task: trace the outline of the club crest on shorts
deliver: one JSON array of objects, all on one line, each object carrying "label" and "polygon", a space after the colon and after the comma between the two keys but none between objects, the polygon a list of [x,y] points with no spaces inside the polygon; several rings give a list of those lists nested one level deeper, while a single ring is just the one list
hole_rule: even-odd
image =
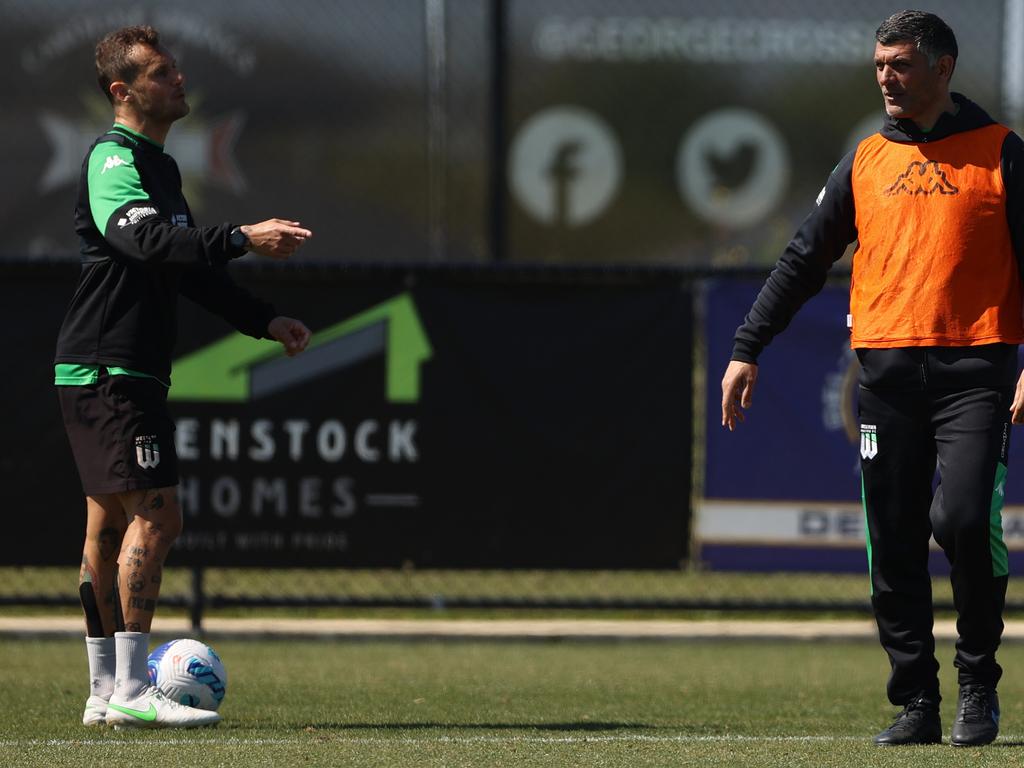
[{"label": "club crest on shorts", "polygon": [[877,433],[877,425],[861,424],[860,454],[863,460],[868,460],[873,458],[878,454]]},{"label": "club crest on shorts", "polygon": [[135,438],[135,444],[137,463],[142,469],[152,469],[158,466],[160,459],[160,455],[159,446],[157,442],[157,436],[153,435],[140,435]]}]

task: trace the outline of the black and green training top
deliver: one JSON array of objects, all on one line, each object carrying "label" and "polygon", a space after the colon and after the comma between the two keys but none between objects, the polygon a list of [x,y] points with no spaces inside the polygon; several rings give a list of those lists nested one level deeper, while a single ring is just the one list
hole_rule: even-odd
[{"label": "black and green training top", "polygon": [[117,124],[92,145],[82,165],[74,223],[81,240],[81,274],[58,336],[55,364],[122,368],[168,381],[177,327],[177,300],[179,293],[223,318],[244,334],[257,338],[269,338],[266,327],[277,313],[270,304],[254,297],[232,280],[224,266],[245,252],[228,242],[232,223],[197,228],[182,192],[181,175],[173,158],[156,142]]}]

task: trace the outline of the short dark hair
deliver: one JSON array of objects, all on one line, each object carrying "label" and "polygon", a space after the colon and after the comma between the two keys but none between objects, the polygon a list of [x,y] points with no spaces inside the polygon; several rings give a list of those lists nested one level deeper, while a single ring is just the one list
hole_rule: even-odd
[{"label": "short dark hair", "polygon": [[915,10],[903,10],[892,15],[881,24],[876,32],[876,41],[884,45],[905,41],[913,41],[920,52],[927,56],[932,67],[943,55],[951,55],[955,62],[958,55],[958,46],[954,32],[941,18],[934,14]]},{"label": "short dark hair", "polygon": [[132,82],[139,73],[139,64],[131,59],[130,54],[134,45],[145,45],[156,49],[159,45],[159,33],[151,25],[126,27],[110,33],[100,40],[95,49],[95,63],[99,87],[113,104],[113,97],[109,90],[111,83],[117,81]]}]

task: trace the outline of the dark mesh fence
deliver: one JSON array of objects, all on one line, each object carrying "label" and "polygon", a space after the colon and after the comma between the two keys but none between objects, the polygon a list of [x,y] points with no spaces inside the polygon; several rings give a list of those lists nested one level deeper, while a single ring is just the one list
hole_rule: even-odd
[{"label": "dark mesh fence", "polygon": [[[771,264],[841,156],[879,124],[881,109],[871,63],[874,29],[893,8],[880,0],[699,1],[684,4],[663,0],[379,0],[213,3],[184,0],[172,7],[133,5],[102,10],[87,2],[6,2],[0,34],[6,108],[0,118],[0,142],[9,149],[0,201],[1,256],[73,259],[78,248],[68,221],[84,149],[109,124],[109,107],[93,81],[92,48],[99,35],[121,24],[147,22],[158,26],[186,72],[193,113],[171,132],[167,148],[178,160],[198,221],[249,220],[275,215],[299,217],[317,231],[303,258],[308,262],[490,262],[497,259],[532,264],[648,264],[722,267]],[[968,5],[947,0],[931,7],[955,28],[962,50],[953,84],[1002,119],[1020,123],[1024,98],[1020,40],[1024,20],[1017,0],[986,0]]]},{"label": "dark mesh fence", "polygon": [[[210,613],[269,608],[313,610],[383,608],[427,609],[432,611],[517,609],[618,612],[651,611],[661,614],[683,611],[780,612],[803,614],[810,612],[868,613],[870,609],[866,574],[803,574],[787,572],[760,574],[705,572],[689,569],[678,571],[522,571],[500,570],[473,571],[310,569],[283,570],[211,568],[200,572],[170,566],[165,572],[160,603],[169,608],[183,609],[198,618]],[[0,606],[78,606],[76,569],[15,567],[3,569],[4,579]],[[937,577],[933,581],[934,600],[937,610],[954,610],[948,579]],[[1024,594],[1018,580],[1011,578],[1007,599],[1008,611],[1024,610]]]},{"label": "dark mesh fence", "polygon": [[[487,347],[479,339],[494,322],[510,352],[474,351],[458,381],[461,393],[485,393],[509,430],[529,432],[540,456],[548,439],[528,404],[514,407],[491,385],[528,364],[536,350],[516,348],[518,328],[496,321],[495,305],[562,333],[596,304],[575,294],[560,309],[551,292],[596,283],[630,287],[657,284],[673,318],[685,316],[685,347],[646,348],[640,327],[619,348],[668,360],[662,367],[692,377],[692,406],[669,408],[693,458],[675,470],[693,481],[689,498],[673,506],[680,554],[671,565],[482,567],[471,557],[458,569],[406,557],[384,564],[341,562],[347,567],[221,567],[214,558],[195,567],[171,567],[164,589],[165,602],[204,610],[253,605],[348,606],[867,609],[867,580],[858,567],[857,491],[829,500],[762,499],[737,506],[727,490],[703,498],[722,461],[710,433],[723,349],[757,287],[722,290],[742,274],[762,278],[809,209],[837,160],[878,127],[882,113],[871,61],[874,29],[894,8],[880,0],[396,0],[197,2],[97,7],[93,2],[0,0],[0,59],[6,87],[0,141],[7,148],[0,199],[4,286],[38,336],[19,376],[3,376],[7,402],[32,403],[49,385],[50,350],[72,282],[78,250],[70,220],[81,161],[88,145],[110,122],[109,108],[93,81],[92,45],[107,30],[129,23],[154,23],[187,74],[192,114],[172,130],[167,149],[177,160],[199,223],[295,217],[316,234],[294,266],[255,280],[317,318],[316,328],[344,334],[341,324],[408,292],[417,308],[436,307],[427,329],[457,339],[436,357]],[[1024,6],[1020,0],[940,1],[929,6],[956,29],[961,51],[953,86],[1019,130],[1024,124]],[[56,514],[62,527],[82,524],[76,502],[48,478],[25,480],[32,466],[56,463],[73,483],[69,457],[59,453],[59,415],[49,402],[10,417],[0,463],[5,485],[32,489],[32,503],[10,495],[4,504],[11,515]],[[25,556],[0,562],[0,604],[77,603],[74,555],[65,567],[34,565]],[[803,410],[842,450],[849,348],[841,338],[825,351],[821,386]],[[367,429],[449,418],[382,398],[385,369],[377,361],[336,385],[339,392],[372,391],[371,405],[350,418]],[[793,558],[727,568],[712,556],[709,536],[722,547],[775,545]],[[594,476],[613,490],[627,459],[609,450],[607,471],[583,466],[585,447],[572,442],[565,462],[582,488]],[[494,482],[476,517],[465,512],[460,526],[477,526],[512,488],[541,486],[546,470],[540,461],[527,476]],[[488,422],[464,442],[470,460],[509,438]],[[653,417],[617,432],[618,445],[639,446],[661,425]],[[1005,527],[1012,554],[1024,551],[1019,504],[1010,497]],[[298,417],[262,413],[258,404],[235,403],[223,411],[243,423]],[[207,345],[228,332],[194,322],[181,336]],[[762,514],[782,527],[750,532],[728,514]],[[595,368],[604,381],[628,380],[632,359]],[[578,401],[552,377],[528,392],[557,391],[561,408]],[[798,355],[780,378],[807,375],[813,362]],[[359,269],[395,268],[385,283],[367,283]],[[565,421],[583,444],[597,408],[588,420]],[[635,510],[621,503],[614,524],[628,530]],[[951,607],[946,578],[936,576],[937,601]],[[347,411],[312,416],[349,427]],[[709,312],[708,298],[736,303],[722,313]],[[665,298],[674,290],[687,295],[684,309]],[[497,552],[507,527],[496,529],[489,545]],[[1008,604],[1024,607],[1012,579]],[[549,517],[567,538],[577,529]],[[821,555],[809,572],[805,551]],[[468,284],[458,270],[478,270]]]},{"label": "dark mesh fence", "polygon": [[[742,0],[680,4],[669,0],[548,2],[509,2],[508,113],[510,152],[509,257],[516,260],[575,263],[588,261],[728,266],[771,265],[811,206],[833,167],[862,138],[878,130],[882,113],[872,67],[875,28],[894,8],[885,2],[746,2]],[[931,7],[956,29],[961,51],[954,86],[1002,117],[1019,113],[1020,92],[1004,76],[1004,3],[993,2],[980,7],[949,3]]]}]

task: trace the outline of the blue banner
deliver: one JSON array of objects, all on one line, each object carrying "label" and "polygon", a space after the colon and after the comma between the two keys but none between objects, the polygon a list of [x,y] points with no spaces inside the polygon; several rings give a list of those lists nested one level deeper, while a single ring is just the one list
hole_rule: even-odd
[{"label": "blue banner", "polygon": [[747,420],[731,433],[721,427],[721,377],[730,359],[734,333],[756,297],[762,282],[718,282],[711,284],[706,295],[708,343],[707,436],[705,491],[706,498],[779,500],[858,501],[860,492],[859,463],[855,446],[859,436],[856,417],[856,358],[850,349],[846,319],[848,311],[848,291],[844,286],[827,287],[802,308],[788,329],[771,343],[761,356],[753,406],[747,414]]},{"label": "blue banner", "polygon": [[[742,423],[731,434],[721,426],[721,378],[731,356],[734,334],[756,297],[763,281],[716,281],[709,284],[704,296],[707,339],[706,456],[703,497],[698,503],[696,529],[700,561],[706,568],[764,571],[778,570],[861,571],[866,569],[864,520],[860,499],[859,430],[857,403],[859,364],[849,345],[847,285],[829,285],[800,310],[790,325],[761,355],[753,403]],[[1011,567],[1024,564],[1024,483],[1013,479],[1024,476],[1024,449],[1011,450],[1003,520],[1004,537],[1010,549]],[[949,570],[943,555],[936,550],[931,560],[935,574]]]}]

